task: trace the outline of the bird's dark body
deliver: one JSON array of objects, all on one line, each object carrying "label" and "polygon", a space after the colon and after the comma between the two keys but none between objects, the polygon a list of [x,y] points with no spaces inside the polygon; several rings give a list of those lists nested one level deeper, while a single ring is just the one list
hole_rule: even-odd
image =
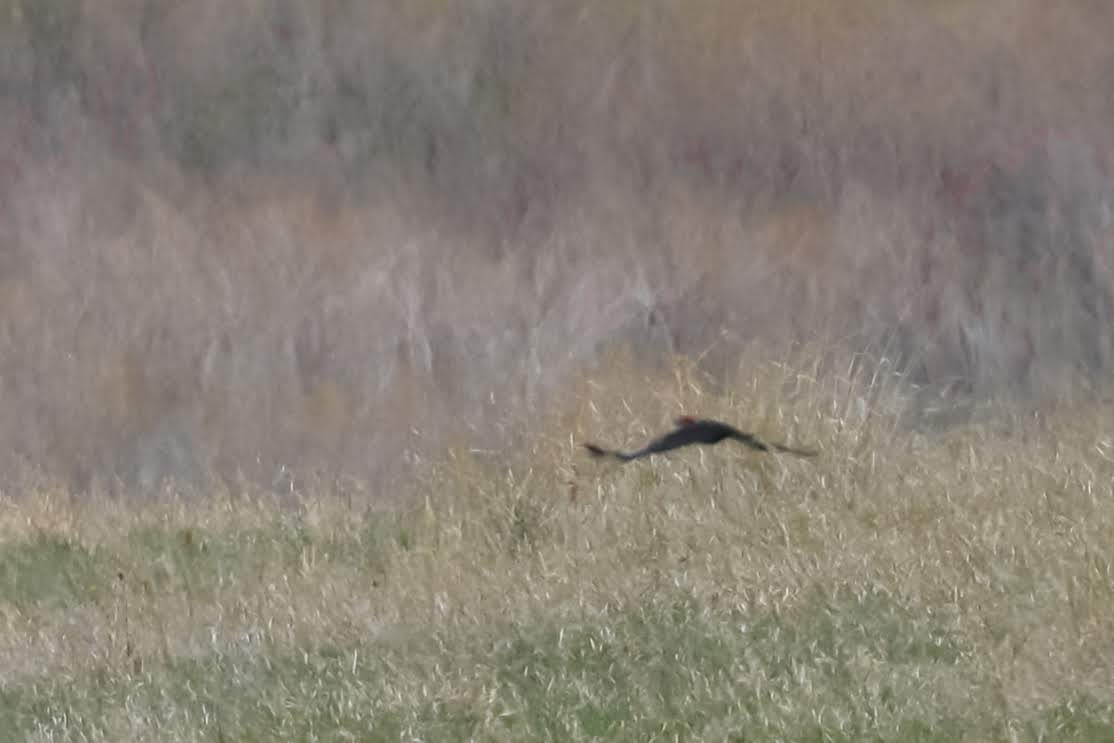
[{"label": "bird's dark body", "polygon": [[805,456],[813,456],[815,452],[795,449],[777,444],[766,444],[750,434],[741,431],[725,423],[713,420],[699,420],[687,417],[677,419],[678,428],[651,442],[643,448],[629,453],[606,449],[593,444],[585,444],[585,448],[595,457],[611,456],[623,461],[629,461],[653,454],[660,453],[690,445],[714,445],[726,439],[733,439],[757,451],[767,452],[772,448],[778,451]]}]

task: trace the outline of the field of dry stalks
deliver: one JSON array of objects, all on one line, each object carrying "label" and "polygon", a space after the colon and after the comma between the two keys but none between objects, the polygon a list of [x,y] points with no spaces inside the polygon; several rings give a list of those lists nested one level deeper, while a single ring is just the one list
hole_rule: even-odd
[{"label": "field of dry stalks", "polygon": [[1051,18],[1040,0],[928,3],[906,0],[868,9],[856,0],[763,0],[487,2],[275,3],[258,0],[196,0],[187,8],[161,0],[0,0],[0,286],[0,482],[26,466],[44,469],[76,492],[156,493],[163,477],[284,488],[289,470],[317,468],[384,483],[400,475],[420,450],[470,436],[483,448],[501,447],[529,426],[570,374],[608,348],[633,344],[649,365],[673,353],[697,357],[722,383],[749,344],[826,340],[849,352],[880,348],[926,390],[966,396],[1047,396],[1109,372],[1114,354],[1114,261],[1110,260],[1114,64],[1106,48],[1111,8],[1089,0],[1066,0]]},{"label": "field of dry stalks", "polygon": [[[885,366],[829,361],[743,362],[729,396],[711,395],[701,374],[687,361],[651,380],[620,363],[596,373],[575,392],[581,403],[509,459],[461,450],[421,466],[420,497],[385,509],[351,482],[307,481],[289,495],[173,492],[157,500],[74,499],[43,484],[0,509],[0,728],[13,740],[590,740],[686,740],[1101,741],[1114,737],[1114,455],[1109,408],[1060,402],[1021,416],[985,411],[976,421],[944,433],[917,433],[900,423],[901,390]],[[659,429],[672,411],[714,412],[762,435],[820,447],[817,460],[762,455],[726,445],[618,466],[590,461],[577,446],[586,437],[630,444]]]},{"label": "field of dry stalks", "polygon": [[[0,740],[252,740],[1114,740],[1114,437],[1108,378],[1114,366],[1114,54],[1114,3],[1094,0],[896,0],[546,0],[322,0],[0,0]],[[619,466],[586,458],[581,442],[637,446],[682,412],[724,419],[763,437],[821,450],[816,460],[760,455],[724,444]]]}]

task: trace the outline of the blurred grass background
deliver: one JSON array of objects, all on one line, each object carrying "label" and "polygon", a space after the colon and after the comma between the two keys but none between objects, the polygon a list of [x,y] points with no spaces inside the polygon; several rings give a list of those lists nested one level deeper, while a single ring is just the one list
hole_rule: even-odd
[{"label": "blurred grass background", "polygon": [[[1111,163],[1114,6],[1092,0],[935,0],[766,2],[342,0],[0,0],[0,391],[0,609],[0,740],[593,740],[1110,740],[1114,733],[1114,503],[1108,376],[1112,353]],[[821,449],[817,460],[764,456],[722,445],[618,467],[582,457],[581,441],[638,445],[682,412],[722,418],[770,439]]]},{"label": "blurred grass background", "polygon": [[519,437],[569,383],[614,348],[629,347],[648,366],[686,355],[727,389],[742,350],[758,342],[778,352],[814,340],[887,359],[905,374],[912,420],[992,397],[1037,401],[1092,388],[1109,370],[1111,355],[1110,171],[1113,62],[1105,41],[1114,13],[1101,2],[1069,0],[1052,12],[1034,0],[860,3],[849,0],[641,2],[266,2],[255,0],[1,0],[0,11],[0,374],[3,383],[2,470],[13,483],[28,469],[45,471],[77,491],[158,491],[163,478],[289,489],[291,474],[319,469],[388,484],[422,454],[455,441],[493,449]]}]

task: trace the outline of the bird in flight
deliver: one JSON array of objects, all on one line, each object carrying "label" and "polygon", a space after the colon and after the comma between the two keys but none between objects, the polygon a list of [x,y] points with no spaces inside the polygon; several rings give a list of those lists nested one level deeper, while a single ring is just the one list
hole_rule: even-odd
[{"label": "bird in flight", "polygon": [[734,439],[755,450],[765,452],[772,450],[807,457],[816,456],[816,451],[792,448],[781,444],[763,442],[751,434],[743,432],[728,424],[717,421],[684,416],[676,419],[676,429],[652,441],[641,449],[629,453],[607,449],[591,443],[583,445],[593,457],[613,457],[624,462],[694,444],[709,445],[716,444],[726,439]]}]

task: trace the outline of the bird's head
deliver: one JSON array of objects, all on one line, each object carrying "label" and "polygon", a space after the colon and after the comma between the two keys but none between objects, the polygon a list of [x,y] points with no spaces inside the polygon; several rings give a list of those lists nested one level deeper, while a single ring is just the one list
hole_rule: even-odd
[{"label": "bird's head", "polygon": [[696,419],[693,417],[688,415],[684,415],[677,418],[675,420],[676,425],[683,427],[690,426],[696,423]]}]

